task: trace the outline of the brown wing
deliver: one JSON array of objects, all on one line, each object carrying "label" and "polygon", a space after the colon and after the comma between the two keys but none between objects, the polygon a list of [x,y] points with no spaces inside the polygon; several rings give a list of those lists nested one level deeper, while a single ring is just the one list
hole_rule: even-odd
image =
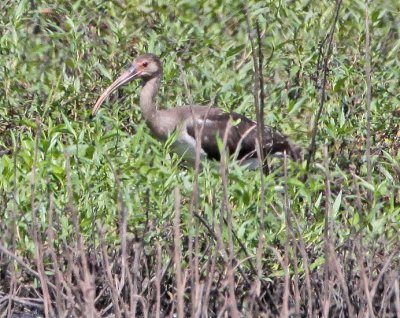
[{"label": "brown wing", "polygon": [[[237,159],[248,159],[257,157],[256,150],[256,142],[257,136],[256,123],[246,117],[236,113],[216,113],[201,117],[195,122],[190,122],[187,126],[187,133],[195,139],[196,135],[195,123],[197,126],[197,130],[199,133],[203,124],[204,126],[201,138],[201,144],[202,148],[210,159],[220,160],[220,155],[217,139],[223,140],[226,129],[230,120],[231,122],[227,138],[227,149],[231,155],[237,152]],[[268,126],[265,126],[264,133],[264,150],[266,154],[272,154],[285,151],[286,150],[295,160],[299,160],[299,153],[295,148],[288,140],[285,136]]]},{"label": "brown wing", "polygon": [[[243,116],[233,113],[220,113],[218,114],[209,114],[207,117],[203,116],[196,120],[196,122],[190,122],[187,126],[187,133],[194,138],[196,138],[196,132],[195,123],[197,126],[197,131],[200,133],[201,128],[204,124],[204,127],[201,138],[201,144],[202,148],[210,159],[220,160],[220,154],[218,146],[218,139],[223,140],[224,136],[229,120],[231,120],[231,127],[228,133],[227,142],[227,148],[230,154],[234,154],[242,136],[246,130],[250,129],[255,125],[252,121]],[[254,151],[254,145],[248,144],[247,140],[243,140],[241,148],[241,153]],[[239,154],[239,160],[240,158],[242,154]]]}]

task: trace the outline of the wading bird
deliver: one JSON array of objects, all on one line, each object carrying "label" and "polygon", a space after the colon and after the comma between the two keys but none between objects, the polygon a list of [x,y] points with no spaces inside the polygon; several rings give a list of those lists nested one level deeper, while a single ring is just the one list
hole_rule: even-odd
[{"label": "wading bird", "polygon": [[[191,164],[194,164],[196,156],[196,140],[201,140],[200,149],[200,159],[202,160],[206,158],[220,160],[219,140],[226,138],[226,151],[242,163],[255,167],[257,160],[257,123],[242,115],[232,112],[225,112],[218,108],[199,105],[191,105],[162,110],[158,110],[155,103],[155,98],[158,91],[163,74],[163,68],[160,59],[152,54],[145,54],[136,58],[133,62],[100,96],[92,110],[92,116],[95,116],[105,99],[114,91],[133,80],[139,78],[143,80],[143,85],[140,95],[140,109],[145,120],[154,136],[164,142],[172,133],[176,132],[176,140],[173,144],[173,150]],[[283,135],[269,126],[264,126],[262,139],[264,154],[282,155],[284,151],[295,160],[299,160],[301,155],[301,148],[293,144]]]}]

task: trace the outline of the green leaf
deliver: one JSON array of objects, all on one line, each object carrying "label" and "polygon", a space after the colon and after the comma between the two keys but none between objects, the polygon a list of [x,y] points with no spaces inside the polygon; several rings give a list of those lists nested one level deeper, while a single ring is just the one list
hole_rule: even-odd
[{"label": "green leaf", "polygon": [[300,108],[308,98],[309,97],[305,96],[297,100],[297,101],[293,106],[289,108],[289,112],[288,115],[290,116],[296,114]]},{"label": "green leaf", "polygon": [[332,209],[332,214],[334,217],[337,213],[339,211],[342,199],[342,189],[337,196],[333,204]]}]

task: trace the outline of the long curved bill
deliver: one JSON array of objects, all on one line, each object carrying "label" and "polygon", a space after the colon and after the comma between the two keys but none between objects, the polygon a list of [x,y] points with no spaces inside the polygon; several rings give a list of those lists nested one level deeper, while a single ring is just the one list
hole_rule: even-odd
[{"label": "long curved bill", "polygon": [[92,116],[94,117],[97,113],[100,107],[109,95],[120,87],[136,78],[140,75],[140,71],[132,64],[129,68],[120,75],[102,94],[98,99],[92,110]]}]

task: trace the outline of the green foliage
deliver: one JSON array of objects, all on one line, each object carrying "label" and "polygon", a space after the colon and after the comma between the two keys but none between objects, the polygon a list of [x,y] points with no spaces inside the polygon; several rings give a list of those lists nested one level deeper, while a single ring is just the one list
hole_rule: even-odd
[{"label": "green foliage", "polygon": [[[138,86],[133,84],[112,96],[95,120],[89,121],[90,109],[99,94],[137,53],[150,52],[161,55],[164,65],[164,82],[158,101],[159,107],[172,107],[190,102],[182,80],[187,79],[193,101],[204,104],[218,94],[218,106],[255,118],[252,91],[253,82],[251,52],[241,2],[208,1],[73,1],[60,0],[53,4],[42,1],[9,1],[1,8],[0,71],[0,149],[12,149],[12,154],[0,157],[0,203],[3,226],[10,229],[16,216],[16,242],[21,253],[33,253],[30,229],[32,222],[31,210],[36,209],[43,235],[48,225],[49,196],[54,195],[54,209],[59,223],[58,240],[67,240],[74,232],[68,206],[79,212],[81,231],[90,239],[97,221],[107,226],[107,241],[117,242],[116,228],[119,218],[118,195],[128,211],[128,231],[148,239],[157,235],[170,241],[170,228],[174,207],[173,188],[180,186],[184,219],[188,216],[194,171],[181,165],[178,158],[150,136],[137,107]],[[329,199],[325,193],[325,172],[321,147],[317,151],[316,160],[306,184],[300,180],[304,167],[291,163],[287,183],[291,210],[298,221],[302,236],[309,247],[318,249],[323,238],[325,209],[328,205],[332,210],[338,242],[345,242],[352,228],[363,231],[368,240],[383,236],[390,240],[397,239],[400,221],[400,170],[398,105],[399,101],[399,5],[397,1],[377,1],[371,4],[373,113],[372,120],[373,142],[373,173],[371,182],[367,181],[365,152],[366,120],[364,57],[364,2],[346,0],[335,32],[333,54],[329,64],[327,99],[319,127],[318,144],[329,146],[332,193]],[[261,26],[263,53],[267,62],[264,68],[266,91],[265,122],[278,128],[305,148],[309,145],[313,119],[319,102],[321,72],[319,47],[327,35],[333,15],[333,1],[263,1],[249,3],[253,21],[258,20]],[[260,177],[258,171],[247,171],[230,162],[228,191],[229,211],[233,215],[235,232],[249,251],[254,251],[259,239]],[[283,161],[273,159],[274,172],[265,179],[265,236],[268,245],[281,244],[285,238]],[[222,187],[218,165],[207,162],[199,177],[200,196],[198,213],[211,223],[217,217],[221,207]],[[153,223],[152,232],[144,232],[146,221]],[[71,198],[68,192],[68,177],[72,187]],[[372,201],[367,200],[367,190],[372,192]],[[182,62],[183,75],[177,63]]]}]

